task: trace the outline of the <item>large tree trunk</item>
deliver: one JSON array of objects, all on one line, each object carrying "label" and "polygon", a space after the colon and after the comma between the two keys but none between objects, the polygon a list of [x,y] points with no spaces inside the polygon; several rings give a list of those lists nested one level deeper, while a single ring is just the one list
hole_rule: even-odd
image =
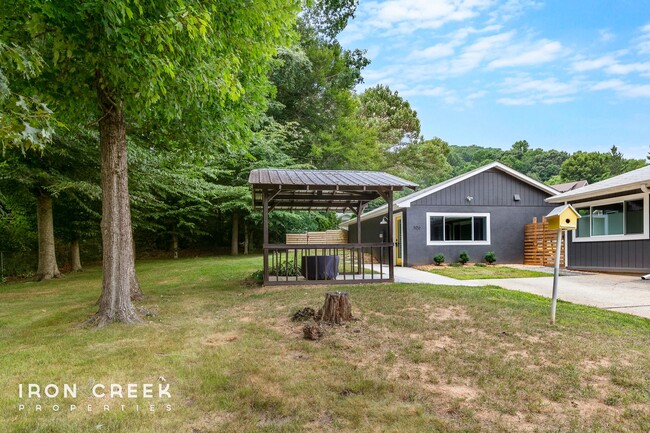
[{"label": "large tree trunk", "polygon": [[80,244],[78,239],[76,239],[71,242],[70,247],[70,257],[71,267],[73,272],[82,272],[83,270],[81,263],[80,256]]},{"label": "large tree trunk", "polygon": [[120,101],[115,101],[105,83],[101,83],[101,77],[98,73],[97,89],[102,113],[99,123],[100,139],[102,206],[102,219],[101,224],[103,255],[103,272],[102,291],[99,301],[99,310],[91,321],[100,327],[111,322],[135,323],[141,321],[132,303],[131,297],[140,297],[141,293],[134,266],[134,254],[128,186],[127,148],[125,122],[123,108]]},{"label": "large tree trunk", "polygon": [[56,260],[53,222],[52,199],[50,195],[44,192],[40,192],[37,202],[38,247],[39,254],[38,259],[38,267],[36,277],[39,281],[58,277],[60,274]]},{"label": "large tree trunk", "polygon": [[238,255],[238,250],[239,228],[239,213],[235,211],[232,217],[232,226],[231,249],[231,255]]},{"label": "large tree trunk", "polygon": [[173,257],[174,259],[178,259],[179,246],[178,243],[178,237],[176,234],[172,234],[171,243],[171,248],[173,253]]},{"label": "large tree trunk", "polygon": [[247,225],[244,221],[244,249],[243,253],[244,255],[248,255],[249,253],[249,230],[248,223]]}]

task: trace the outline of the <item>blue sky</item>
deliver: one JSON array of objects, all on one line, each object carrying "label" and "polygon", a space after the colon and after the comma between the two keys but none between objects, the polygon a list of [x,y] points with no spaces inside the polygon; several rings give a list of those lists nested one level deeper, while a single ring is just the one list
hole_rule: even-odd
[{"label": "blue sky", "polygon": [[629,158],[645,158],[650,148],[650,0],[589,1],[575,0],[538,1],[526,0],[393,0],[377,1],[361,0],[356,16],[339,38],[344,47],[367,49],[367,57],[373,62],[363,72],[365,82],[357,90],[380,83],[400,92],[418,112],[425,138],[439,137],[452,144],[508,148],[517,140],[526,139],[532,147],[573,151],[581,150],[607,152],[614,144]]}]

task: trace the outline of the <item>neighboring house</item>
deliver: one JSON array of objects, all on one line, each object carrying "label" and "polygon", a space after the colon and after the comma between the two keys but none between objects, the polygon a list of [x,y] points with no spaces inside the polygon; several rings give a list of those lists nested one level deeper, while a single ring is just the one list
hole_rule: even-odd
[{"label": "neighboring house", "polygon": [[[472,261],[481,261],[487,251],[494,251],[499,263],[522,263],[524,256],[524,225],[532,222],[533,217],[541,218],[550,212],[554,206],[544,201],[558,192],[556,190],[500,163],[495,162],[401,198],[394,201],[396,265],[410,266],[433,263],[433,257],[442,252],[448,262],[456,262],[461,251],[468,251]],[[361,215],[362,242],[377,242],[388,241],[386,228],[387,206],[385,205]],[[355,217],[340,226],[349,231],[348,242],[357,242],[357,222]]]},{"label": "neighboring house", "polygon": [[551,197],[547,201],[556,205],[569,203],[582,215],[578,222],[578,229],[568,236],[567,264],[571,269],[650,273],[650,222],[648,201],[650,181],[650,165],[645,167],[571,191]]},{"label": "neighboring house", "polygon": [[579,181],[563,183],[561,184],[551,185],[552,188],[556,190],[560,193],[562,193],[575,190],[583,187],[588,185],[588,181],[586,180],[581,180]]}]

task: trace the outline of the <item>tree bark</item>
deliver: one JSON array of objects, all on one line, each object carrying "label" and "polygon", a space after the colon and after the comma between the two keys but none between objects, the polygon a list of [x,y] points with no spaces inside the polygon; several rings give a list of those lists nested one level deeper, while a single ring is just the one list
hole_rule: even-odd
[{"label": "tree bark", "polygon": [[248,224],[244,223],[244,249],[243,253],[244,255],[248,255],[249,253],[249,229]]},{"label": "tree bark", "polygon": [[178,244],[178,237],[176,234],[172,234],[171,245],[174,259],[178,259],[178,253],[179,249]]},{"label": "tree bark", "polygon": [[70,260],[71,264],[72,272],[82,272],[83,270],[81,263],[80,256],[80,244],[78,239],[76,239],[71,242],[70,247]]},{"label": "tree bark", "polygon": [[351,305],[348,293],[346,292],[327,292],[325,300],[320,317],[320,321],[324,323],[335,324],[340,324],[352,320]]},{"label": "tree bark", "polygon": [[56,258],[53,222],[52,198],[48,193],[40,191],[37,201],[37,214],[38,236],[38,267],[36,277],[38,281],[55,278],[61,275],[57,265]]},{"label": "tree bark", "polygon": [[102,115],[99,122],[101,166],[102,208],[101,230],[102,234],[103,260],[102,291],[99,301],[99,310],[90,322],[100,327],[112,322],[136,323],[141,321],[130,298],[142,296],[135,271],[133,238],[128,187],[128,165],[127,156],[126,125],[121,101],[116,100],[98,71],[96,84]]},{"label": "tree bark", "polygon": [[238,255],[238,250],[239,228],[239,213],[235,211],[232,217],[232,226],[231,249],[231,255],[235,256]]}]

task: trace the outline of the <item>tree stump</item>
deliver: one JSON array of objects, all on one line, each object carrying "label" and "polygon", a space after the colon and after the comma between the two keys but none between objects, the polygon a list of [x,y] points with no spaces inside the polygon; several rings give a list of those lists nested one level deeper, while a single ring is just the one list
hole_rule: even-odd
[{"label": "tree stump", "polygon": [[352,319],[351,306],[348,294],[347,292],[340,292],[329,292],[326,294],[325,301],[322,311],[322,315],[320,319],[323,323],[334,324],[341,324]]}]

